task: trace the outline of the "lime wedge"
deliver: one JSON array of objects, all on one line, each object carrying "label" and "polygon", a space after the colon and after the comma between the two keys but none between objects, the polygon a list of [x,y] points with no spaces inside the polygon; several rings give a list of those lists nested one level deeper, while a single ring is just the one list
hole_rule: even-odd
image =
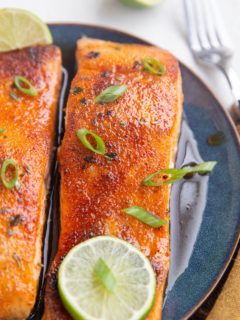
[{"label": "lime wedge", "polygon": [[52,43],[52,37],[48,27],[45,23],[41,21],[38,17],[27,11],[19,9],[14,9],[11,8],[7,9],[0,9],[0,52],[4,52],[19,49],[30,46],[48,44]]},{"label": "lime wedge", "polygon": [[66,309],[74,319],[95,320],[138,320],[144,318],[149,312],[154,301],[156,282],[155,274],[149,261],[140,251],[128,243],[115,237],[105,236],[99,236],[86,241],[74,247],[67,255],[60,266],[58,276],[58,287],[61,299]]},{"label": "lime wedge", "polygon": [[135,7],[141,8],[142,6],[142,8],[151,7],[156,5],[162,1],[163,0],[119,0],[123,3],[130,6]]}]

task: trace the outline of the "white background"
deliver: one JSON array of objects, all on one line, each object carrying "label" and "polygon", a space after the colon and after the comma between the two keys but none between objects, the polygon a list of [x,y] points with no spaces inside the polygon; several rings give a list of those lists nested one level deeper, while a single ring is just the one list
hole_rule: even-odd
[{"label": "white background", "polygon": [[[214,69],[197,65],[192,56],[187,45],[186,36],[187,33],[182,0],[164,0],[161,4],[154,8],[141,10],[127,7],[118,2],[118,0],[4,0],[0,1],[0,7],[16,7],[31,10],[47,22],[74,22],[108,26],[132,33],[164,48],[168,49],[183,62],[198,74],[208,85],[224,105],[225,107],[229,107],[232,102],[232,98],[227,84],[220,72]],[[240,77],[240,0],[216,0],[223,15],[223,20],[234,46],[235,51],[235,55],[233,59],[233,64]]]}]

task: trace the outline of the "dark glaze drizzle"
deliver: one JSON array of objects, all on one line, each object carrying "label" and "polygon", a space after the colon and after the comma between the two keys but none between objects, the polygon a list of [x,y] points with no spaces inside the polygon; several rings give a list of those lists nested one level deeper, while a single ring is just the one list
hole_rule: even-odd
[{"label": "dark glaze drizzle", "polygon": [[210,146],[218,146],[224,143],[225,141],[225,137],[223,132],[219,131],[216,132],[212,134],[212,135],[208,137],[207,142]]},{"label": "dark glaze drizzle", "polygon": [[[171,193],[170,204],[170,219],[171,223],[170,242],[170,265],[167,288],[165,298],[166,299],[167,294],[172,288],[178,278],[184,271],[187,268],[200,227],[206,203],[209,177],[196,174],[186,179],[183,179],[173,184]],[[179,168],[184,166],[204,162],[200,154],[193,134],[187,123],[186,119],[183,119],[182,123],[181,132],[178,145],[178,149],[176,163],[176,167]]]},{"label": "dark glaze drizzle", "polygon": [[[43,248],[42,267],[39,283],[39,288],[37,297],[35,305],[32,312],[28,318],[28,320],[40,320],[42,316],[43,312],[43,300],[45,288],[45,276],[52,260],[55,255],[55,252],[57,248],[59,228],[59,213],[57,208],[59,204],[57,195],[59,191],[59,178],[57,158],[57,149],[61,142],[63,134],[64,122],[63,124],[64,116],[64,108],[67,96],[66,92],[68,84],[68,71],[64,68],[62,68],[62,74],[63,76],[61,88],[59,96],[57,121],[56,128],[56,132],[55,145],[53,148],[53,156],[51,170],[51,181],[48,190],[46,211],[47,219],[45,225]],[[51,246],[48,244],[51,243]]]}]

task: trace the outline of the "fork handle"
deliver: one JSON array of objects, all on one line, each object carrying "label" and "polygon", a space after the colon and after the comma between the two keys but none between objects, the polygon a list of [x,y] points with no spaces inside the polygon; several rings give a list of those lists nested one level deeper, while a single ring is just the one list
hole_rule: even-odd
[{"label": "fork handle", "polygon": [[237,108],[239,113],[240,113],[240,79],[238,75],[235,71],[231,66],[226,64],[227,65],[218,65],[219,69],[222,71],[226,78],[228,82],[232,92],[235,102],[235,104]]}]

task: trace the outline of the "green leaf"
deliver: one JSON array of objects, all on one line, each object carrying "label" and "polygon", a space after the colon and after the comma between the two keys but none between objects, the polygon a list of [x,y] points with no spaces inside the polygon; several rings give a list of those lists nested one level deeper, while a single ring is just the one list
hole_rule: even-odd
[{"label": "green leaf", "polygon": [[122,210],[124,212],[133,217],[150,226],[156,228],[158,228],[168,223],[166,221],[162,219],[140,207],[136,206],[131,206],[133,207],[126,208]]},{"label": "green leaf", "polygon": [[94,270],[94,272],[97,277],[107,290],[112,293],[114,290],[116,284],[116,280],[111,270],[106,263],[102,258],[99,258],[99,259],[96,264]]},{"label": "green leaf", "polygon": [[[167,184],[171,184],[180,180],[186,175],[190,173],[197,173],[199,174],[210,173],[214,168],[217,163],[216,161],[211,161],[207,162],[204,162],[195,166],[186,166],[180,169],[172,168],[160,170],[152,174],[147,177],[142,181],[143,185],[148,186],[162,186]],[[160,180],[156,181],[152,181],[156,176],[160,176]]]},{"label": "green leaf", "polygon": [[122,96],[127,89],[129,87],[126,85],[113,85],[115,86],[111,86],[101,92],[102,93],[95,98],[95,103],[108,103],[112,102],[116,100],[121,96]]}]

